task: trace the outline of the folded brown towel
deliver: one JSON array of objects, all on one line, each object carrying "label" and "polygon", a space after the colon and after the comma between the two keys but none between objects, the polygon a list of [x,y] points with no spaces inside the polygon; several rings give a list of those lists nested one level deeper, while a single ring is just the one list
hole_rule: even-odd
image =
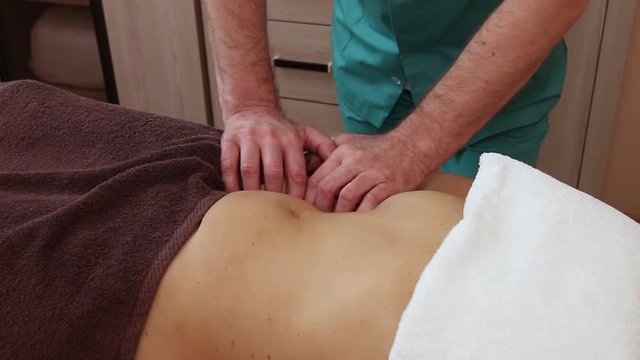
[{"label": "folded brown towel", "polygon": [[199,223],[206,210],[223,195],[219,170],[220,132],[212,128],[130,110],[77,97],[52,87],[31,81],[0,84],[0,359],[129,359],[133,356],[156,290],[167,266]]}]

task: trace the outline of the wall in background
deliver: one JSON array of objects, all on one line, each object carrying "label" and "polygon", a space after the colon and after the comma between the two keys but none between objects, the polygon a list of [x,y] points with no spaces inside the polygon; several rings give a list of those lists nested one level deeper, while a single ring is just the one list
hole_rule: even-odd
[{"label": "wall in background", "polygon": [[569,66],[562,99],[550,117],[551,128],[540,155],[539,168],[558,179],[602,199],[607,167],[623,78],[637,0],[595,0],[589,2],[588,9],[567,35],[566,39],[569,50]]},{"label": "wall in background", "polygon": [[636,10],[635,20],[627,62],[620,100],[617,114],[612,146],[607,171],[603,196],[603,200],[640,221],[640,88],[640,5]]},{"label": "wall in background", "polygon": [[574,187],[578,187],[583,158],[587,130],[590,119],[591,106],[601,50],[601,44],[609,4],[607,0],[595,0],[590,2],[586,11],[565,37],[568,49],[568,71],[561,99],[558,105],[552,112],[550,118],[550,130],[541,150],[538,167],[543,171],[564,182]]}]

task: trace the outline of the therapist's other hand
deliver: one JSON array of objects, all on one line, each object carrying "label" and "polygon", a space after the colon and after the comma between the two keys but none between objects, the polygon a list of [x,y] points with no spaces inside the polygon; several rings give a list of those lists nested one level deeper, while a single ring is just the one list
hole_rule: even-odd
[{"label": "therapist's other hand", "polygon": [[246,110],[236,113],[225,122],[225,129],[221,141],[221,159],[222,177],[227,191],[232,192],[242,190],[259,190],[261,186],[261,174],[267,191],[282,192],[286,181],[287,194],[300,198],[304,197],[307,184],[307,165],[305,161],[304,150],[319,155],[322,161],[327,159],[336,146],[333,140],[311,127],[289,121],[278,109],[263,107]]},{"label": "therapist's other hand", "polygon": [[387,198],[395,194],[416,189],[426,178],[429,172],[425,159],[418,154],[416,150],[407,139],[392,133],[372,136],[342,134],[334,140],[338,147],[331,155],[309,179],[305,199],[323,211],[347,212],[356,210],[361,211],[372,210]]}]

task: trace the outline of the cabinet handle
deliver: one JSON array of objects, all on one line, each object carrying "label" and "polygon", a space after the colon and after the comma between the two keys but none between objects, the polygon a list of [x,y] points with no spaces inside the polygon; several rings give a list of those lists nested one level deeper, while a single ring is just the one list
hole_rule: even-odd
[{"label": "cabinet handle", "polygon": [[330,62],[326,64],[320,63],[315,63],[283,59],[276,56],[272,59],[272,63],[274,67],[300,70],[311,71],[315,72],[328,73],[328,74],[332,72],[332,63]]}]

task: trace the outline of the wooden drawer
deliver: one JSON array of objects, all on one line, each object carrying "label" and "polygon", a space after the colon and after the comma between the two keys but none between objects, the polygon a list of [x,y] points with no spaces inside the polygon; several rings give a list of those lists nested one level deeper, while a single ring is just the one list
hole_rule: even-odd
[{"label": "wooden drawer", "polygon": [[[294,61],[326,65],[331,63],[331,46],[330,27],[323,25],[314,25],[273,21],[268,21],[269,40],[271,56]],[[331,73],[282,68],[275,68],[275,79],[280,97],[295,99],[306,100],[331,104],[337,104],[335,87]]]},{"label": "wooden drawer", "polygon": [[[331,58],[331,20],[333,9],[333,0],[267,0],[268,12],[268,29],[271,58],[311,64],[325,65],[330,70]],[[331,73],[279,67],[274,68],[275,80],[284,113],[293,120],[310,125],[327,135],[334,136],[344,133],[336,97],[335,85]]]},{"label": "wooden drawer", "polygon": [[299,70],[290,70],[276,69],[275,73],[277,89],[280,97],[294,99],[307,100],[329,104],[337,105],[335,86],[331,74],[322,74]]},{"label": "wooden drawer", "polygon": [[281,99],[281,106],[285,114],[290,118],[296,121],[310,125],[325,134],[331,136],[335,136],[344,133],[338,106],[290,99]]},{"label": "wooden drawer", "polygon": [[315,24],[322,24],[327,25],[331,24],[331,20],[333,11],[333,0],[267,0],[267,6],[268,18],[271,20],[286,21]]}]

